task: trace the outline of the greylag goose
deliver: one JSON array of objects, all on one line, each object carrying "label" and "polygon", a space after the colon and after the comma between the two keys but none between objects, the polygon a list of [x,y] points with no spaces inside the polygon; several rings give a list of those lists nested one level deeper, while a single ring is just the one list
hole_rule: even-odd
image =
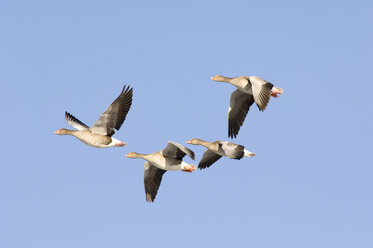
[{"label": "greylag goose", "polygon": [[99,148],[114,147],[121,147],[127,144],[114,138],[111,136],[115,133],[114,129],[119,130],[124,121],[132,103],[133,89],[125,85],[121,93],[111,105],[103,112],[99,118],[92,127],[88,127],[87,125],[80,121],[72,115],[65,111],[65,118],[67,123],[77,130],[71,130],[62,128],[54,132],[55,134],[62,135],[70,135],[74,136],[86,144],[95,147]]},{"label": "greylag goose", "polygon": [[186,154],[194,160],[195,158],[194,152],[187,148],[177,143],[169,141],[167,147],[160,151],[150,154],[141,154],[133,152],[126,154],[126,157],[131,158],[141,158],[146,160],[144,167],[144,182],[146,197],[147,202],[153,202],[157,194],[157,192],[160,186],[163,174],[168,170],[181,170],[185,172],[192,172],[196,169],[195,165],[189,164],[182,161],[183,158]]},{"label": "greylag goose", "polygon": [[228,111],[228,137],[233,138],[237,136],[239,131],[252,104],[255,102],[258,107],[260,111],[264,111],[268,104],[271,96],[277,98],[279,94],[283,94],[283,89],[274,87],[272,84],[259,77],[255,76],[243,76],[232,78],[225,77],[220,75],[218,75],[211,78],[213,80],[221,82],[226,82],[230,83],[238,88],[231,94],[229,110]]},{"label": "greylag goose", "polygon": [[207,148],[206,152],[204,153],[202,158],[198,166],[199,169],[204,169],[209,167],[223,156],[228,157],[232,159],[237,159],[239,160],[244,157],[251,157],[257,155],[245,149],[244,150],[244,146],[225,141],[221,141],[209,142],[200,139],[194,138],[185,143],[196,145],[201,145]]}]

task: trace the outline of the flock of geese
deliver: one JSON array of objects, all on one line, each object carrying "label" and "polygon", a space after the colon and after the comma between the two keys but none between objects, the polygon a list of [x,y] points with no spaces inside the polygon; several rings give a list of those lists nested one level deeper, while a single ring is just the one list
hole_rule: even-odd
[{"label": "flock of geese", "polygon": [[[119,130],[125,119],[131,107],[133,94],[133,89],[129,86],[124,86],[122,92],[115,100],[101,115],[91,128],[66,111],[65,118],[68,124],[77,130],[72,130],[61,128],[53,133],[60,135],[70,135],[74,136],[86,144],[97,148],[116,147],[121,147],[127,144],[112,137],[115,133],[114,129]],[[238,88],[231,94],[228,115],[228,136],[231,138],[236,138],[240,129],[251,106],[255,102],[260,111],[264,111],[268,104],[271,96],[277,98],[279,94],[283,93],[283,89],[274,87],[274,85],[257,76],[244,76],[231,78],[218,75],[211,78],[212,80],[230,83]],[[195,161],[195,155],[193,151],[178,143],[169,141],[167,147],[160,151],[150,154],[142,154],[134,152],[128,153],[125,157],[132,158],[141,158],[146,160],[144,167],[144,180],[146,199],[149,203],[154,201],[161,183],[163,174],[168,170],[180,170],[186,172],[192,172],[196,170],[196,166],[182,161],[186,154]],[[198,169],[204,169],[209,167],[223,156],[233,159],[255,156],[255,154],[245,149],[244,146],[225,141],[220,141],[210,142],[195,138],[185,142],[194,145],[201,145],[207,148],[201,160],[198,165]]]}]

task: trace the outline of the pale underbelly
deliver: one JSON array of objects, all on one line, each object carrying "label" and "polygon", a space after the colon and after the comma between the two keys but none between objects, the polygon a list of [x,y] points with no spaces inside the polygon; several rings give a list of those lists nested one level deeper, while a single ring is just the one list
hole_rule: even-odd
[{"label": "pale underbelly", "polygon": [[94,142],[88,141],[84,139],[78,138],[79,140],[88,145],[93,147],[100,148],[106,148],[110,146],[97,142]]},{"label": "pale underbelly", "polygon": [[181,165],[166,165],[165,163],[159,164],[161,163],[155,163],[150,161],[153,165],[160,169],[174,171],[180,170],[181,169]]}]

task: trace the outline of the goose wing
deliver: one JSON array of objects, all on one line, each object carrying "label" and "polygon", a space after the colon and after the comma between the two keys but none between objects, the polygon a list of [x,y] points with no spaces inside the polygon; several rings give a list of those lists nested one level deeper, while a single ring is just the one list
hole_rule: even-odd
[{"label": "goose wing", "polygon": [[146,197],[146,201],[150,202],[154,201],[161,183],[161,182],[163,175],[166,171],[158,168],[149,162],[147,160],[144,165],[144,182]]},{"label": "goose wing", "polygon": [[260,111],[264,111],[268,104],[270,100],[271,91],[273,86],[274,85],[270,83],[259,77],[255,76],[250,76],[249,79],[251,83],[252,87],[253,96],[258,107]]},{"label": "goose wing", "polygon": [[128,112],[129,112],[132,102],[133,90],[130,86],[126,87],[125,85],[121,93],[111,105],[103,112],[99,118],[95,123],[90,129],[92,131],[99,134],[111,136],[115,133],[114,129],[119,130],[125,119]]},{"label": "goose wing", "polygon": [[209,167],[218,160],[223,156],[221,156],[209,150],[205,150],[207,151],[204,153],[202,158],[200,162],[199,163],[198,168],[200,169],[204,169]]},{"label": "goose wing", "polygon": [[242,125],[251,106],[254,102],[254,98],[252,94],[248,94],[241,91],[242,90],[236,89],[231,95],[230,102],[230,106],[228,112],[228,137],[235,138],[237,135]]},{"label": "goose wing", "polygon": [[65,112],[65,118],[68,124],[74,128],[78,130],[85,130],[90,128],[85,124],[69,113],[67,112]]},{"label": "goose wing", "polygon": [[193,159],[194,160],[195,160],[195,156],[194,152],[187,148],[175,142],[169,141],[168,140],[168,144],[166,148],[162,150],[162,155],[168,157],[177,159],[182,160],[185,155],[187,155]]},{"label": "goose wing", "polygon": [[240,145],[225,141],[220,141],[219,143],[221,146],[221,148],[224,152],[225,156],[229,157],[231,159],[241,159],[244,155],[244,146]]}]

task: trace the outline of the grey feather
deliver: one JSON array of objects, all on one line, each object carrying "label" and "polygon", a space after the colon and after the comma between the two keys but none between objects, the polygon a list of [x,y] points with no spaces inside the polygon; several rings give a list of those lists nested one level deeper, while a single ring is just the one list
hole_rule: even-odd
[{"label": "grey feather", "polygon": [[233,143],[226,141],[219,141],[219,149],[218,153],[219,155],[226,156],[232,159],[241,159],[244,155],[244,146]]},{"label": "grey feather", "polygon": [[128,113],[132,103],[133,90],[129,85],[126,89],[126,84],[121,93],[113,103],[103,112],[99,118],[95,123],[90,129],[92,131],[99,134],[111,136],[115,133],[114,129],[119,130],[125,119]]},{"label": "grey feather", "polygon": [[250,80],[252,87],[253,96],[258,107],[260,111],[264,111],[268,104],[270,100],[271,91],[274,85],[266,81],[265,80],[255,76],[250,76]]},{"label": "grey feather", "polygon": [[158,168],[149,162],[147,160],[144,165],[144,183],[146,196],[146,200],[149,202],[153,202],[155,200],[158,190],[160,186],[163,175],[166,171]]},{"label": "grey feather", "polygon": [[69,113],[67,112],[65,112],[65,119],[69,125],[78,130],[85,130],[90,128],[85,124]]},{"label": "grey feather", "polygon": [[174,158],[180,160],[186,155],[187,155],[193,159],[194,160],[195,160],[195,156],[194,152],[187,148],[175,142],[169,141],[167,146],[166,148],[162,150],[162,154],[167,157],[172,158]]},{"label": "grey feather", "polygon": [[207,151],[204,153],[202,158],[200,162],[199,163],[198,168],[200,169],[204,169],[209,167],[218,160],[223,156],[221,156],[209,150],[205,150]]},{"label": "grey feather", "polygon": [[237,135],[242,125],[251,106],[254,102],[254,98],[253,95],[245,93],[238,89],[231,94],[230,103],[230,110],[228,113],[228,137],[235,138]]}]

